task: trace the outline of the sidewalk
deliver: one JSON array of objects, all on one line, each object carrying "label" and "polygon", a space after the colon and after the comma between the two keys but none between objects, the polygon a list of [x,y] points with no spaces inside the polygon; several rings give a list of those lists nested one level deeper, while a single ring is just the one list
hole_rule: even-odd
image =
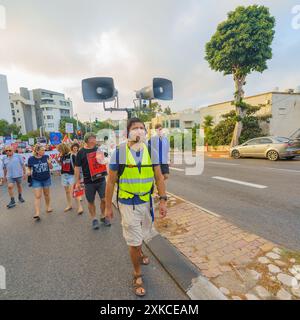
[{"label": "sidewalk", "polygon": [[288,250],[256,235],[247,232],[239,228],[220,217],[173,195],[170,195],[168,216],[164,219],[156,218],[156,229],[162,236],[168,240],[199,269],[201,273],[223,293],[228,299],[239,300],[245,300],[276,299],[285,300],[300,299],[300,253]]},{"label": "sidewalk", "polygon": [[205,155],[211,158],[230,158],[229,151],[208,151],[204,153],[206,154]]}]

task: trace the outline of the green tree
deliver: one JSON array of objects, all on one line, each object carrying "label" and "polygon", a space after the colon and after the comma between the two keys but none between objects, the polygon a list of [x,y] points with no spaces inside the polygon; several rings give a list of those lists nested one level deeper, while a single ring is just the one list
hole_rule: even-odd
[{"label": "green tree", "polygon": [[[62,134],[66,134],[65,129],[66,123],[71,123],[73,124],[74,132],[78,131],[77,130],[77,119],[73,118],[63,118],[65,119],[61,119],[60,122],[59,130]],[[83,136],[86,132],[86,125],[80,121],[78,121],[78,125]]]},{"label": "green tree", "polygon": [[36,138],[40,136],[40,131],[38,130],[34,130],[36,131],[31,131],[27,133],[28,138]]},{"label": "green tree", "polygon": [[204,117],[204,121],[202,127],[204,130],[204,134],[205,136],[204,141],[205,145],[207,143],[209,144],[213,130],[214,121],[212,116],[210,115],[208,115]]},{"label": "green tree", "polygon": [[29,137],[28,135],[21,135],[19,138],[20,140],[26,142],[24,141],[28,141]]},{"label": "green tree", "polygon": [[152,103],[147,107],[141,109],[137,109],[134,113],[135,117],[136,116],[144,122],[148,122],[152,120],[152,118],[155,118],[157,113],[162,113],[162,106],[157,102],[153,102],[155,103]]},{"label": "green tree", "polygon": [[6,120],[2,119],[1,121],[0,119],[0,136],[10,136],[11,134],[19,136],[20,134],[20,127],[14,124],[9,124]]},{"label": "green tree", "polygon": [[163,112],[164,112],[164,114],[168,115],[172,115],[172,111],[170,107],[169,106],[165,108]]},{"label": "green tree", "polygon": [[212,37],[210,41],[206,44],[206,58],[212,70],[223,72],[224,75],[233,75],[235,86],[234,104],[236,108],[236,114],[237,114],[234,132],[231,143],[232,146],[238,144],[243,127],[243,119],[247,112],[245,103],[243,102],[244,94],[243,88],[246,83],[246,77],[253,71],[262,72],[267,69],[267,60],[272,59],[272,51],[271,46],[274,36],[275,18],[271,16],[267,7],[255,5],[246,7],[240,6],[228,14],[228,19],[218,25],[216,33]]},{"label": "green tree", "polygon": [[235,111],[232,111],[224,115],[222,115],[223,120],[220,121],[213,129],[209,138],[207,142],[210,145],[214,146],[225,145],[229,145],[232,139],[232,137],[236,121],[236,115]]}]

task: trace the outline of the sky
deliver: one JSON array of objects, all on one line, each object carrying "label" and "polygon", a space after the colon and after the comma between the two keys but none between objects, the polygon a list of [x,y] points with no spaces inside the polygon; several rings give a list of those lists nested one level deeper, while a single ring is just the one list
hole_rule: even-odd
[{"label": "sky", "polygon": [[10,92],[17,92],[19,87],[42,88],[62,92],[73,100],[74,110],[82,120],[97,117],[101,119],[111,118],[116,119],[125,117],[124,113],[104,113],[101,105],[84,103],[81,90],[81,79],[98,76],[109,76],[114,78],[115,85],[119,92],[120,107],[132,107],[135,91],[151,83],[153,77],[164,77],[173,81],[174,89],[174,101],[161,103],[165,106],[170,106],[173,112],[189,108],[197,108],[232,99],[234,90],[232,77],[211,70],[205,58],[205,45],[214,33],[219,23],[225,20],[228,12],[233,10],[239,5],[259,4],[267,6],[276,20],[276,34],[272,45],[273,57],[268,63],[268,69],[262,73],[253,73],[248,77],[245,92],[248,96],[271,90],[278,86],[281,90],[300,86],[300,66],[299,62],[300,42],[300,29],[297,24],[297,5],[300,6],[300,0],[269,0],[265,1],[229,0],[151,0],[112,0],[108,1],[98,0],[0,0],[0,52],[0,74],[7,75]]}]

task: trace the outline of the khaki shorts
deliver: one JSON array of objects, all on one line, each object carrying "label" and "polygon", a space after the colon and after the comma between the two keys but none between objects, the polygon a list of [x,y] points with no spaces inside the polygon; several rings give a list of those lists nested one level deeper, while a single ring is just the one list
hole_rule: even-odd
[{"label": "khaki shorts", "polygon": [[143,241],[150,237],[151,235],[153,225],[151,216],[150,211],[150,203],[148,203],[132,206],[134,205],[128,205],[119,203],[119,207],[121,215],[122,221],[123,235],[128,246],[138,247],[142,245]]}]

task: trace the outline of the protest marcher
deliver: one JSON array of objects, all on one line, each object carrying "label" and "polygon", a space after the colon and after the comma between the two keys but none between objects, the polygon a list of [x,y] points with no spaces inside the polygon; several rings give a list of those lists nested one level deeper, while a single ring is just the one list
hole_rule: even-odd
[{"label": "protest marcher", "polygon": [[82,149],[80,149],[76,157],[75,170],[75,174],[76,188],[80,188],[81,181],[80,180],[80,167],[82,169],[84,180],[85,192],[86,198],[88,202],[88,207],[92,220],[92,226],[95,231],[100,228],[99,221],[96,217],[96,213],[95,198],[97,192],[100,198],[101,221],[107,226],[110,226],[110,222],[105,219],[105,193],[107,170],[106,165],[99,163],[98,150],[96,138],[96,134],[90,132],[85,135],[84,139],[85,145]]},{"label": "protest marcher", "polygon": [[[161,170],[163,175],[166,181],[169,177],[169,154],[170,146],[168,138],[164,135],[163,126],[160,124],[156,124],[155,129],[156,131],[156,135],[152,137],[149,141],[149,143],[151,146],[151,150],[156,151],[154,152],[158,155],[158,159],[155,159],[155,162],[160,164]],[[153,156],[152,159],[154,161]]]},{"label": "protest marcher", "polygon": [[128,121],[127,130],[128,141],[117,148],[113,154],[111,160],[109,173],[107,181],[106,196],[106,217],[112,219],[113,215],[112,204],[112,200],[115,184],[118,184],[117,200],[122,219],[123,235],[129,248],[131,260],[134,268],[133,285],[134,291],[137,296],[144,296],[146,293],[141,272],[141,265],[148,265],[150,262],[148,257],[143,254],[142,247],[143,240],[147,238],[151,233],[154,219],[154,215],[152,201],[152,193],[155,180],[159,195],[159,211],[161,217],[165,217],[167,212],[166,203],[167,199],[165,187],[165,182],[159,164],[153,164],[151,158],[151,153],[148,147],[145,143],[146,139],[146,132],[144,123],[138,119],[135,118]]},{"label": "protest marcher", "polygon": [[3,184],[4,175],[3,162],[1,158],[0,159],[0,186],[4,185]]},{"label": "protest marcher", "polygon": [[18,198],[19,202],[24,203],[25,201],[22,196],[22,180],[26,178],[26,168],[22,156],[18,154],[14,153],[14,150],[12,146],[8,146],[5,148],[6,156],[3,160],[4,176],[4,181],[8,183],[8,191],[11,200],[7,206],[8,210],[16,206],[14,195],[14,185],[17,184],[18,194]]},{"label": "protest marcher", "polygon": [[[75,161],[76,159],[76,157],[80,149],[81,148],[79,143],[75,141],[77,141],[78,140],[74,140],[73,144],[71,146],[71,152],[74,156],[75,154]],[[80,180],[83,184],[83,177],[82,168],[80,168]],[[79,197],[78,197],[80,201],[83,201],[81,196]],[[74,162],[76,163],[76,161]],[[75,171],[75,169],[73,170]],[[73,173],[75,174],[75,172]],[[75,177],[74,178],[75,180]]]},{"label": "protest marcher", "polygon": [[[76,155],[72,153],[68,145],[66,144],[60,144],[57,149],[60,153],[60,157],[59,161],[61,165],[61,183],[65,190],[67,202],[67,206],[64,210],[64,212],[67,212],[72,210],[73,209],[72,204],[72,195],[75,184],[75,180],[74,171],[75,167]],[[83,209],[79,198],[76,198],[77,206],[77,212],[80,216],[83,212]]]},{"label": "protest marcher", "polygon": [[44,194],[45,201],[46,207],[46,212],[50,214],[53,210],[50,206],[50,194],[51,178],[50,171],[53,167],[51,160],[48,155],[45,155],[45,147],[40,145],[36,145],[34,149],[33,154],[28,160],[28,164],[29,174],[32,178],[31,185],[34,191],[35,201],[34,199],[35,213],[34,219],[37,221],[40,221],[40,210],[42,194]]}]

